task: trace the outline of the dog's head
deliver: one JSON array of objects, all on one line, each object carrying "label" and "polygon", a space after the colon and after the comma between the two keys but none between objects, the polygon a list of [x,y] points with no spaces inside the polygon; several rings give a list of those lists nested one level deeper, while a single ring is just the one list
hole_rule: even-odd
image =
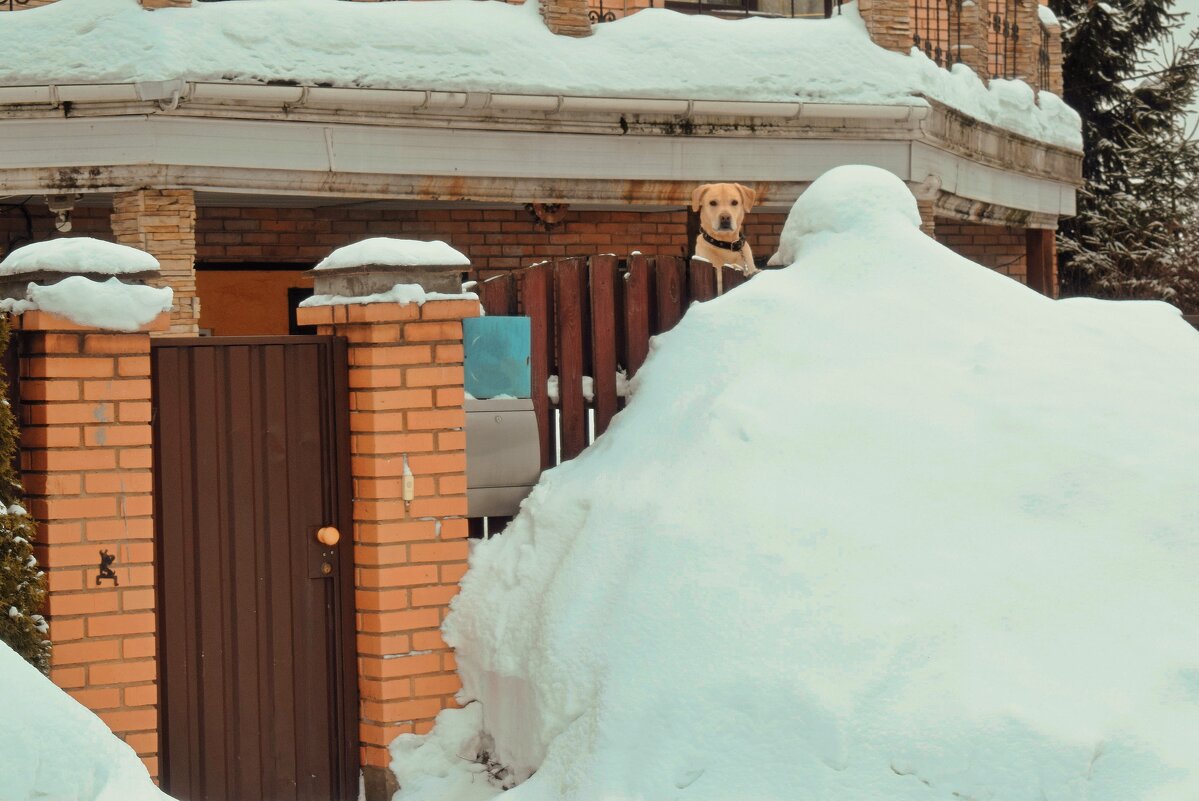
[{"label": "dog's head", "polygon": [[740,232],[745,214],[753,207],[756,199],[755,191],[742,185],[733,183],[717,183],[697,186],[692,195],[692,210],[699,212],[702,226],[712,237],[735,239]]}]

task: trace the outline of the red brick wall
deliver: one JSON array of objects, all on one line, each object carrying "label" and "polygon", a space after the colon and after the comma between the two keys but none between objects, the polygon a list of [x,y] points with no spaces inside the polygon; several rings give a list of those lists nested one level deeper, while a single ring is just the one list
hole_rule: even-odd
[{"label": "red brick wall", "polygon": [[[525,210],[479,209],[437,209],[394,211],[359,209],[329,209],[201,208],[197,219],[197,260],[203,262],[286,262],[315,263],[338,247],[372,236],[444,240],[468,256],[478,274],[484,277],[549,258],[610,252],[623,256],[636,249],[649,255],[682,255],[687,248],[686,211],[650,213],[569,211],[564,223],[548,232]],[[776,249],[785,214],[751,214],[747,223],[747,235],[756,255],[770,255]]]},{"label": "red brick wall", "polygon": [[1026,282],[1026,253],[1025,228],[973,224],[937,219],[935,234],[938,241],[965,257],[1024,283]]}]

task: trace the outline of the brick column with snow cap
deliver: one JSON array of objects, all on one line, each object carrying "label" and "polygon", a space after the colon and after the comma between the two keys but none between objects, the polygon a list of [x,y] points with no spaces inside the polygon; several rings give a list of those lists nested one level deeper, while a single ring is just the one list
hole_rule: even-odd
[{"label": "brick column with snow cap", "polygon": [[158,734],[154,548],[151,441],[150,331],[166,328],[172,291],[139,284],[158,273],[155,258],[131,248],[85,237],[36,243],[14,251],[0,265],[0,310],[10,313],[20,350],[19,388],[20,468],[31,512],[40,525],[36,554],[48,577],[47,616],[53,643],[51,679],[98,715],[143,758],[152,775],[157,775]]},{"label": "brick column with snow cap", "polygon": [[[334,252],[313,271],[316,294],[298,310],[299,322],[348,339],[359,682],[361,756],[368,800],[389,799],[396,786],[387,747],[398,734],[427,732],[438,712],[452,705],[459,686],[454,655],[441,639],[440,627],[468,562],[462,319],[481,314],[476,296],[460,293],[462,275],[470,261],[444,243],[370,238]],[[412,497],[405,501],[404,472],[411,473]]]}]

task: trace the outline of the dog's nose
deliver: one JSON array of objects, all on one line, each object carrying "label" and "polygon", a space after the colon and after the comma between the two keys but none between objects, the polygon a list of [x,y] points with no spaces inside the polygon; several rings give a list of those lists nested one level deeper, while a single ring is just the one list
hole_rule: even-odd
[{"label": "dog's nose", "polygon": [[732,220],[731,215],[725,215],[719,216],[719,229],[732,229]]}]

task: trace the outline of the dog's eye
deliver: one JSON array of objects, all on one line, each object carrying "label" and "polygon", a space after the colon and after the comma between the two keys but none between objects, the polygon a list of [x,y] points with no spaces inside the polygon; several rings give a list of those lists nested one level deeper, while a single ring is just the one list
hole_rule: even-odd
[{"label": "dog's eye", "polygon": [[710,200],[709,205],[714,207],[718,205],[718,201],[716,200]]},{"label": "dog's eye", "polygon": [[734,199],[734,200],[731,201],[731,205],[734,206],[734,207],[738,205],[738,201]]}]

